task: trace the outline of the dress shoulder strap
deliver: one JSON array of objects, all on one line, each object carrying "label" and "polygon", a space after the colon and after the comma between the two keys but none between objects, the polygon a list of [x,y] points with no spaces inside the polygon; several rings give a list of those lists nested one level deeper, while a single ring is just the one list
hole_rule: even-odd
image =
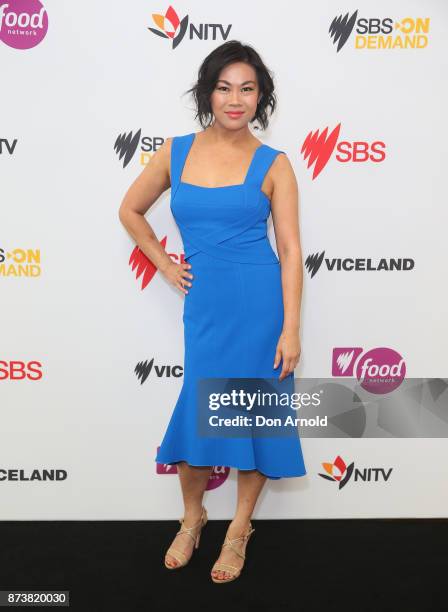
[{"label": "dress shoulder strap", "polygon": [[179,185],[182,174],[182,172],[188,152],[194,139],[194,133],[183,135],[173,137],[171,145],[170,167],[171,185],[171,197],[173,198]]},{"label": "dress shoulder strap", "polygon": [[266,144],[263,144],[256,150],[255,155],[247,176],[245,183],[260,189],[264,179],[268,171],[278,154],[285,153],[284,151],[275,149]]}]

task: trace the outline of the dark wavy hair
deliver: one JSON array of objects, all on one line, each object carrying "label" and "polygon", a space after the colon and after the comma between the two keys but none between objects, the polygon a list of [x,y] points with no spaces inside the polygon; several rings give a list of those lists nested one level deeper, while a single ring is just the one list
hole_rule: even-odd
[{"label": "dark wavy hair", "polygon": [[[212,124],[213,113],[211,108],[210,97],[215,87],[222,69],[228,65],[237,62],[245,62],[253,66],[256,72],[260,94],[260,100],[257,107],[255,116],[251,119],[250,123],[258,121],[264,131],[268,125],[268,109],[271,116],[277,106],[277,101],[274,91],[274,86],[272,74],[263,62],[259,54],[249,45],[245,45],[236,40],[230,40],[213,50],[204,60],[199,68],[197,81],[195,85],[184,93],[192,93],[196,108],[195,119],[199,119],[200,124],[204,129]],[[260,129],[256,125],[254,129]]]}]

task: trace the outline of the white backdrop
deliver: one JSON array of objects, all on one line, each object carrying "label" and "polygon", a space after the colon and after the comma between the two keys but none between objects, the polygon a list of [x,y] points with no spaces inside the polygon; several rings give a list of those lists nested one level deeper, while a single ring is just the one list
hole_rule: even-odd
[{"label": "white backdrop", "polygon": [[[157,271],[144,288],[130,261],[135,245],[118,220],[118,209],[127,188],[143,168],[145,145],[159,146],[165,138],[202,129],[193,120],[193,101],[182,93],[192,86],[203,58],[227,37],[253,45],[273,72],[279,104],[267,132],[253,131],[260,140],[288,153],[299,183],[301,235],[304,258],[324,251],[327,258],[413,258],[415,267],[407,272],[330,271],[322,267],[314,277],[305,269],[302,316],[302,357],[295,376],[331,378],[334,347],[389,347],[404,357],[408,377],[446,377],[447,305],[446,273],[447,63],[447,4],[443,1],[364,1],[356,5],[257,0],[216,3],[177,0],[172,7],[181,20],[188,17],[186,33],[174,50],[172,39],[158,36],[147,28],[162,30],[152,14],[166,14],[170,3],[140,0],[125,5],[115,0],[45,1],[49,29],[36,46],[19,50],[10,45],[32,34],[7,34],[14,13],[36,13],[37,0],[9,1],[3,11],[0,33],[0,61],[2,80],[0,135],[1,207],[0,242],[0,283],[2,314],[0,353],[0,518],[5,519],[174,519],[182,515],[177,475],[156,473],[155,454],[182,386],[182,376],[170,375],[170,369],[183,363],[182,297]],[[446,439],[303,439],[306,477],[267,482],[253,518],[440,517],[448,514]],[[355,142],[382,143],[383,161],[338,161],[336,147],[316,179],[301,150],[309,132],[331,131],[340,123],[339,143],[353,152]],[[343,489],[319,476],[324,462],[333,462],[338,455],[361,470],[371,467],[393,468],[388,481],[351,481]],[[147,219],[171,256],[180,262],[183,252],[180,234],[170,212],[168,190],[148,212]],[[427,19],[422,47],[377,49],[376,20],[392,19],[392,40],[403,40],[417,18]],[[236,497],[236,470],[205,496],[210,518],[230,518]],[[340,51],[328,31],[334,18],[357,11],[358,22]],[[134,135],[141,130],[136,149],[126,167],[114,147],[118,136]],[[359,30],[370,17],[371,48],[355,48],[368,39]],[[153,359],[153,366],[143,383],[134,369]],[[205,40],[193,35],[203,24],[218,24]],[[54,478],[45,479],[44,470],[61,470]],[[275,249],[272,222],[268,231]]]}]

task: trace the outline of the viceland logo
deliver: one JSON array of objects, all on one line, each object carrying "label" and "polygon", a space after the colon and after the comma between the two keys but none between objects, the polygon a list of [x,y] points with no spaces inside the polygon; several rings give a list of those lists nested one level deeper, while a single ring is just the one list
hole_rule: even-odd
[{"label": "viceland logo", "polygon": [[141,135],[141,129],[139,129],[134,135],[131,130],[128,134],[124,133],[119,135],[116,140],[114,146],[114,150],[118,154],[120,162],[123,159],[123,169],[127,166],[132,159],[136,151],[140,141]]},{"label": "viceland logo", "polygon": [[183,374],[183,370],[182,366],[178,365],[173,366],[169,365],[160,365],[154,364],[154,357],[150,361],[146,360],[137,364],[134,371],[141,384],[143,384],[152,372],[159,378],[166,377],[173,377],[180,378]]},{"label": "viceland logo", "polygon": [[338,455],[333,463],[325,462],[322,465],[326,473],[319,473],[318,475],[329,481],[338,483],[338,490],[342,489],[350,480],[357,483],[362,482],[368,483],[373,482],[387,482],[392,472],[393,468],[385,469],[386,468],[371,467],[360,469],[354,467],[354,462],[347,466],[344,460]]},{"label": "viceland logo", "polygon": [[230,23],[226,28],[221,23],[203,23],[197,24],[189,23],[189,19],[188,15],[180,19],[174,8],[170,5],[165,15],[157,14],[152,14],[153,21],[158,28],[147,27],[151,32],[158,36],[172,41],[172,49],[176,48],[184,38],[188,31],[189,40],[195,38],[202,40],[216,40],[219,38],[226,41],[232,26]]},{"label": "viceland logo", "polygon": [[327,271],[337,271],[357,272],[362,271],[409,271],[415,268],[415,260],[411,258],[381,258],[376,265],[371,258],[324,258],[325,251],[308,255],[305,261],[305,267],[312,278],[316,275],[324,261]]}]

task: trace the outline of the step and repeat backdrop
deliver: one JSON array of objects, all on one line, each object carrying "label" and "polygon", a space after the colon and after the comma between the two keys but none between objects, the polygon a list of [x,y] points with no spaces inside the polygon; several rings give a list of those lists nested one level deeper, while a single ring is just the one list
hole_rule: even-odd
[{"label": "step and repeat backdrop", "polygon": [[[199,66],[209,51],[232,38],[255,47],[273,74],[279,106],[266,132],[250,127],[259,140],[286,152],[295,170],[300,190],[300,223],[304,268],[301,332],[302,354],[295,378],[359,378],[365,373],[431,379],[447,376],[447,293],[446,280],[447,200],[447,46],[448,4],[443,1],[365,1],[357,3],[272,1],[225,2],[137,0],[126,5],[119,1],[0,0],[1,115],[0,120],[0,284],[1,302],[0,369],[0,518],[5,519],[176,519],[183,513],[176,466],[155,464],[155,455],[183,384],[183,295],[168,283],[135,244],[118,219],[118,210],[125,192],[167,137],[200,131],[187,90],[195,83]],[[442,437],[303,437],[306,476],[267,482],[253,518],[447,517],[447,439]],[[215,465],[205,498],[210,518],[231,518],[235,503],[237,471]],[[173,261],[182,262],[184,254],[179,231],[170,211],[170,191],[165,192],[145,216]],[[446,381],[437,381],[437,397],[446,408]],[[275,233],[270,219],[269,236],[275,250]]]}]

